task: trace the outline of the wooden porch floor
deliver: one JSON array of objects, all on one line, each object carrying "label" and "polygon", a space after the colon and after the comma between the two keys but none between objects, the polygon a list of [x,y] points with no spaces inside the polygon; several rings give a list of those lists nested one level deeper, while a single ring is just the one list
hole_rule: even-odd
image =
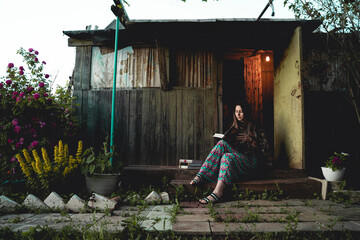
[{"label": "wooden porch floor", "polygon": [[[321,182],[311,179],[310,180],[304,171],[292,169],[274,169],[264,174],[260,179],[256,179],[235,183],[237,189],[244,190],[248,189],[254,192],[262,192],[267,189],[268,191],[281,189],[285,196],[292,198],[314,198],[314,193],[318,194],[318,196],[321,196]],[[129,165],[124,168],[123,181],[124,184],[139,185],[144,185],[157,182],[160,183],[165,176],[172,186],[176,186],[183,185],[186,190],[193,191],[195,188],[189,185],[190,180],[195,176],[198,170],[193,170],[181,169],[176,166],[143,165],[142,165]],[[201,186],[205,188],[215,188],[215,183],[208,183]]]}]

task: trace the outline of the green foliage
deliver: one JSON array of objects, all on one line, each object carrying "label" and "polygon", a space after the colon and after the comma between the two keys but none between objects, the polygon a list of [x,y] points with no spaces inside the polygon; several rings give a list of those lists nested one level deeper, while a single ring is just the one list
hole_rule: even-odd
[{"label": "green foliage", "polygon": [[334,152],[333,155],[332,154],[326,162],[325,160],[325,166],[332,169],[333,171],[337,170],[341,170],[345,167],[345,163],[348,159],[349,155],[348,153],[344,153],[342,152],[340,153]]},{"label": "green foliage", "polygon": [[50,87],[50,76],[43,73],[45,62],[41,62],[38,58],[38,52],[33,49],[26,50],[21,48],[16,52],[22,56],[26,66],[15,67],[13,63],[9,63],[6,69],[6,75],[0,78],[0,147],[1,151],[0,156],[0,181],[21,179],[23,176],[19,170],[19,165],[16,160],[15,156],[20,150],[25,148],[30,150],[45,147],[52,147],[61,139],[69,142],[76,133],[78,122],[74,114],[69,101],[64,101],[66,95],[52,95]]},{"label": "green foliage", "polygon": [[[360,125],[360,114],[359,110],[360,98],[360,47],[359,43],[360,39],[360,26],[359,17],[360,15],[359,0],[339,0],[335,1],[329,0],[314,0],[310,1],[298,0],[284,0],[284,6],[287,5],[289,9],[295,13],[296,18],[311,19],[316,19],[321,20],[322,23],[320,29],[322,32],[326,32],[328,36],[328,43],[334,40],[336,48],[332,47],[329,51],[328,46],[326,50],[327,60],[332,61],[336,60],[336,74],[341,76],[337,79],[339,87],[353,106],[359,123]],[[327,66],[318,66],[322,68]],[[334,52],[331,54],[327,54],[330,52]]]},{"label": "green foliage", "polygon": [[109,146],[108,142],[109,140],[109,136],[107,136],[99,153],[95,152],[93,147],[88,148],[84,152],[84,157],[81,164],[82,166],[82,173],[84,174],[88,174],[92,175],[94,173],[98,173],[102,174],[109,173],[118,173],[121,171],[122,163],[121,161],[113,161],[113,163],[111,163],[110,159],[115,156],[115,150],[114,152],[115,147],[114,145],[110,147]]},{"label": "green foliage", "polygon": [[274,190],[269,190],[265,189],[264,192],[260,193],[256,193],[253,191],[247,189],[244,191],[238,191],[235,185],[233,185],[233,192],[235,192],[234,198],[240,200],[262,200],[277,201],[284,198],[284,195],[282,190],[277,186],[278,190],[272,191]]},{"label": "green foliage", "polygon": [[[68,144],[64,144],[60,139],[59,144],[54,147],[53,157],[50,158],[45,148],[41,148],[41,154],[39,155],[37,151],[33,149],[32,154],[25,149],[23,150],[23,154],[17,154],[16,156],[20,164],[21,169],[26,177],[28,185],[33,193],[39,193],[42,195],[46,195],[53,191],[59,192],[64,187],[68,190],[74,190],[73,186],[77,176],[80,176],[79,167],[81,162],[82,150],[82,141],[78,141],[78,148],[76,153],[70,156]],[[70,185],[69,182],[73,182]]]},{"label": "green foliage", "polygon": [[245,208],[247,212],[247,214],[242,220],[242,222],[253,222],[251,223],[259,222],[260,220],[260,216],[257,210],[252,211],[246,207]]},{"label": "green foliage", "polygon": [[352,199],[351,194],[352,196],[351,191],[347,190],[349,191],[339,191],[328,193],[328,196],[327,196],[329,200],[337,203],[344,204],[346,205],[344,206],[355,204],[359,204],[360,202],[360,201],[359,197],[355,198],[353,198]]},{"label": "green foliage", "polygon": [[170,221],[173,225],[175,223],[177,214],[181,211],[180,205],[178,199],[175,199],[175,205],[170,209],[170,213],[171,217]]},{"label": "green foliage", "polygon": [[301,213],[293,209],[293,211],[288,214],[285,218],[286,222],[286,226],[285,227],[286,231],[290,233],[294,233],[296,231],[298,224],[299,221],[298,216]]}]

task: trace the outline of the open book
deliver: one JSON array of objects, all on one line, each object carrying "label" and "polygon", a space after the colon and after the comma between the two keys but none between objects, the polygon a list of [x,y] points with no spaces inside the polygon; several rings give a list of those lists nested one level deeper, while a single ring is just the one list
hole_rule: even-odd
[{"label": "open book", "polygon": [[224,136],[224,134],[220,133],[216,133],[212,136],[215,138],[217,138],[222,139]]}]

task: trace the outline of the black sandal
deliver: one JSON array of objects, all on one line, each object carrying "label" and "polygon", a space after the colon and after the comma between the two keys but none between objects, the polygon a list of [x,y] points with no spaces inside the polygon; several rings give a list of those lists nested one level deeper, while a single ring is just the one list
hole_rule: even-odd
[{"label": "black sandal", "polygon": [[205,203],[199,201],[201,205],[202,204],[206,204],[204,205],[211,203],[215,204],[216,203],[220,202],[221,200],[221,196],[220,198],[214,193],[212,193],[208,196],[210,196],[215,200],[211,201],[208,197],[203,198],[202,200],[206,201],[205,202]]},{"label": "black sandal", "polygon": [[202,178],[200,174],[198,174],[195,176],[199,178],[199,179],[198,181],[195,177],[192,181],[194,183],[190,183],[191,186],[196,186],[200,185],[201,181],[202,183]]}]

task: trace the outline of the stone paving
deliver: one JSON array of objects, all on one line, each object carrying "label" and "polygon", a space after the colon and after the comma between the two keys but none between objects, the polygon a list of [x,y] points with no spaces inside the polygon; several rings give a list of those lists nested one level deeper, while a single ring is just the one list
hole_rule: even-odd
[{"label": "stone paving", "polygon": [[290,200],[276,201],[257,200],[251,201],[235,201],[219,203],[211,207],[204,205],[200,205],[196,202],[182,202],[178,213],[174,215],[175,205],[153,205],[141,210],[136,207],[122,206],[113,211],[111,215],[103,213],[75,213],[63,214],[57,213],[29,214],[9,214],[0,216],[0,228],[8,227],[15,231],[25,231],[32,227],[40,225],[60,229],[67,225],[80,229],[96,230],[121,231],[124,227],[125,221],[135,217],[138,224],[143,228],[150,231],[156,231],[173,230],[176,234],[191,235],[223,235],[231,233],[248,232],[284,232],[291,228],[301,231],[309,232],[318,231],[339,231],[348,230],[360,234],[360,205],[352,205],[348,206],[325,200],[311,200],[289,199]]}]

